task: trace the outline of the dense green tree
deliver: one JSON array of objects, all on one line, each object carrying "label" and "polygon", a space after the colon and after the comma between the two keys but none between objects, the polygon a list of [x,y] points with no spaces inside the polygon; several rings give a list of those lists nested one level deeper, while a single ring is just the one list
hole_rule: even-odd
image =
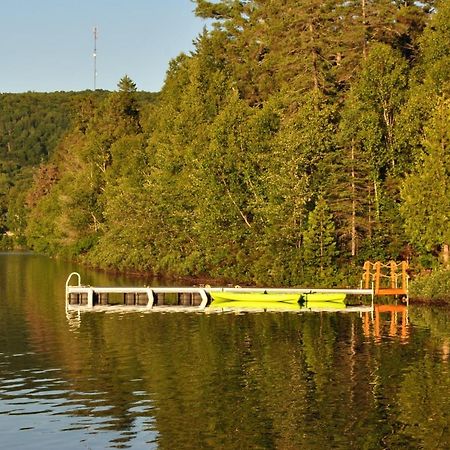
[{"label": "dense green tree", "polygon": [[409,1],[394,2],[389,0],[355,0],[345,2],[327,1],[302,1],[286,0],[282,2],[253,0],[243,2],[231,0],[214,1],[198,0],[196,12],[200,17],[211,19],[214,25],[213,35],[220,40],[226,59],[243,95],[252,104],[257,104],[283,88],[289,88],[293,92],[303,92],[309,89],[319,89],[329,93],[339,91],[346,87],[353,77],[361,59],[366,58],[369,46],[376,42],[383,42],[401,50],[404,56],[411,60],[416,58],[418,50],[418,39],[425,25],[427,14],[431,11],[432,1],[417,2]]},{"label": "dense green tree", "polygon": [[[434,2],[375,0],[333,1],[197,0],[196,13],[213,24],[198,37],[191,55],[181,55],[171,61],[163,89],[157,97],[139,92],[128,75],[121,79],[114,93],[87,93],[73,99],[77,106],[72,128],[65,128],[66,136],[48,151],[39,146],[46,140],[31,138],[53,132],[50,125],[44,131],[22,114],[22,106],[5,102],[8,119],[0,137],[2,157],[0,204],[3,231],[26,228],[19,199],[27,199],[30,215],[26,233],[33,248],[78,256],[95,265],[179,275],[206,275],[232,280],[276,285],[301,284],[314,277],[321,282],[338,267],[353,267],[366,258],[398,259],[411,242],[422,253],[431,248],[445,250],[444,216],[429,208],[434,222],[422,221],[427,232],[408,222],[406,210],[418,207],[407,194],[420,188],[416,181],[419,164],[426,166],[429,179],[424,180],[432,193],[446,193],[447,169],[437,143],[444,134],[437,112],[448,100],[448,1],[436,2],[436,10],[430,14]],[[25,195],[19,191],[27,182],[17,175],[27,164],[38,167],[32,189]],[[401,181],[413,166],[416,176],[408,175],[400,196]],[[16,142],[28,143],[26,150],[16,153]],[[18,139],[9,139],[17,131]]]},{"label": "dense green tree", "polygon": [[346,99],[340,123],[340,133],[343,156],[337,162],[336,190],[331,193],[338,222],[338,230],[342,240],[353,259],[359,252],[363,258],[397,258],[395,254],[385,254],[373,253],[381,249],[387,249],[391,241],[396,241],[396,246],[392,251],[400,251],[402,241],[398,236],[401,231],[401,225],[395,219],[398,215],[398,182],[393,182],[395,175],[403,171],[411,157],[406,147],[403,154],[397,143],[396,136],[400,114],[406,93],[408,72],[405,60],[390,47],[385,44],[377,44],[372,47],[350,92]]},{"label": "dense green tree", "polygon": [[436,107],[433,115],[426,128],[425,143],[424,141],[425,152],[415,169],[405,180],[402,192],[403,202],[401,210],[403,215],[406,231],[412,243],[429,251],[437,250],[441,251],[444,265],[449,267],[449,259],[450,231],[449,222],[450,200],[450,125],[448,120],[450,113],[450,99],[441,99]]},{"label": "dense green tree", "polygon": [[[95,107],[95,99],[87,99],[82,104],[81,114],[75,123],[73,131],[65,137],[50,162],[44,164],[36,175],[35,180],[28,196],[28,204],[31,209],[29,221],[26,232],[29,244],[38,249],[70,255],[79,255],[85,253],[93,246],[108,227],[105,222],[104,211],[109,199],[105,193],[109,179],[116,180],[109,174],[112,163],[113,153],[111,149],[114,143],[126,136],[140,133],[138,106],[135,97],[136,89],[134,83],[126,76],[119,82],[119,91],[112,93],[99,105]],[[50,222],[38,220],[52,204]],[[114,165],[116,171],[128,158],[121,154],[120,161]]]},{"label": "dense green tree", "polygon": [[111,146],[112,163],[106,174],[106,181],[104,190],[102,194],[104,206],[103,212],[104,222],[98,243],[89,256],[89,261],[97,265],[122,269],[130,269],[151,270],[154,266],[154,253],[151,247],[152,242],[150,238],[152,219],[149,203],[152,199],[145,186],[146,170],[147,162],[143,135],[132,135],[121,138]]},{"label": "dense green tree", "polygon": [[308,269],[309,275],[312,279],[317,279],[322,282],[330,281],[333,272],[334,262],[337,255],[335,236],[335,226],[330,211],[326,202],[323,197],[319,197],[314,210],[309,213],[308,220],[308,224],[303,237],[303,253],[306,265]]},{"label": "dense green tree", "polygon": [[98,218],[100,214],[96,205],[96,198],[90,178],[89,167],[80,155],[83,144],[83,137],[77,134],[66,136],[61,143],[54,157],[58,157],[57,166],[52,162],[42,166],[35,176],[34,182],[28,194],[27,201],[28,205],[31,209],[25,233],[29,245],[38,251],[53,254],[78,255],[85,247],[84,239],[97,231]]},{"label": "dense green tree", "polygon": [[403,157],[403,161],[408,164],[413,163],[421,156],[423,149],[424,124],[428,122],[431,114],[435,107],[439,97],[443,94],[449,96],[450,70],[449,48],[450,44],[450,34],[448,24],[450,20],[450,7],[447,1],[437,2],[437,11],[430,18],[430,22],[418,39],[420,50],[420,64],[415,65],[412,74],[412,85],[407,95],[407,99],[400,112],[395,132],[395,138],[397,150]]},{"label": "dense green tree", "polygon": [[295,105],[287,102],[284,96],[277,100],[275,111],[280,122],[270,142],[270,153],[266,152],[260,156],[266,161],[259,168],[261,189],[263,193],[258,213],[263,219],[264,225],[255,237],[262,252],[258,264],[264,264],[268,269],[273,280],[278,283],[285,283],[289,278],[291,282],[300,283],[303,275],[302,234],[306,224],[310,206],[321,185],[326,184],[326,172],[325,163],[335,149],[334,132],[334,110],[318,92],[312,92],[299,98]]},{"label": "dense green tree", "polygon": [[211,200],[208,196],[209,186],[204,184],[203,165],[208,161],[209,127],[214,120],[232,87],[220,60],[215,59],[216,45],[207,40],[205,36],[201,36],[196,44],[200,55],[194,58],[181,56],[172,62],[159,103],[153,113],[153,119],[149,129],[150,134],[147,151],[151,162],[145,181],[150,197],[150,234],[154,239],[154,249],[157,259],[156,271],[194,273],[205,272],[206,257],[202,242],[206,242],[206,234],[199,239],[200,230],[204,230],[203,223],[209,219],[205,212],[205,205]]},{"label": "dense green tree", "polygon": [[422,55],[423,62],[421,67],[425,84],[439,94],[444,91],[449,96],[450,86],[449,88],[450,80],[450,3],[446,0],[441,0],[437,2],[437,12],[431,17],[429,26],[424,31],[421,39]]},{"label": "dense green tree", "polygon": [[6,232],[11,233],[17,238],[22,233],[25,220],[23,204],[26,196],[25,191],[32,179],[32,171],[29,169],[46,161],[53,152],[61,136],[69,129],[71,122],[72,105],[78,98],[83,97],[84,93],[28,93],[24,94],[0,94],[0,228],[2,233]]}]

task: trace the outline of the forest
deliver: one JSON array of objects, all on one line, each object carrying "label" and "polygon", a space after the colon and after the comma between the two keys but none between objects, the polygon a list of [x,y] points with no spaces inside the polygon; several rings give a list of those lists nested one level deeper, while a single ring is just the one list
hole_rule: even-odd
[{"label": "forest", "polygon": [[[195,42],[195,50],[171,60],[163,88],[158,94],[142,93],[126,74],[119,82],[117,92],[70,93],[30,114],[20,110],[33,101],[33,94],[23,94],[23,103],[1,94],[0,144],[2,229],[4,245],[20,245],[50,255],[76,259],[96,267],[173,276],[189,276],[268,285],[342,285],[353,282],[365,260],[408,260],[416,271],[449,269],[450,215],[450,1],[374,0],[282,0],[195,0],[195,13],[209,24]],[[70,122],[62,110],[73,110]]]}]

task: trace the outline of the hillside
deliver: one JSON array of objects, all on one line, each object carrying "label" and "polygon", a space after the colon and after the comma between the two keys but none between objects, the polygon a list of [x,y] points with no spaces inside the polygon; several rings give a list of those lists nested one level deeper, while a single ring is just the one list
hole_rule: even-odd
[{"label": "hillside", "polygon": [[[72,128],[79,117],[83,106],[88,99],[94,105],[98,103],[108,95],[108,91],[82,92],[27,93],[13,94],[6,93],[0,94],[0,231],[4,233],[12,229],[16,233],[24,230],[14,219],[14,211],[18,208],[24,215],[23,206],[25,193],[32,182],[33,175],[39,165],[47,162],[65,133]],[[139,101],[146,102],[154,98],[156,94],[146,93],[139,93]],[[18,221],[22,226],[24,221]]]}]

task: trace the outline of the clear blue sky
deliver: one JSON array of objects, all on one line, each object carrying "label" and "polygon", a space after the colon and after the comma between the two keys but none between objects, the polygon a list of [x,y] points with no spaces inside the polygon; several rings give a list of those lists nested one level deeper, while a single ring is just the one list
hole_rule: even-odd
[{"label": "clear blue sky", "polygon": [[115,90],[120,77],[127,74],[134,80],[139,90],[156,91],[161,89],[170,60],[182,52],[189,53],[193,48],[192,42],[201,32],[206,23],[193,14],[195,4],[188,0],[0,0],[0,92],[27,92],[76,91],[94,88],[93,50],[94,46],[93,27],[98,26],[97,53],[97,89]]}]

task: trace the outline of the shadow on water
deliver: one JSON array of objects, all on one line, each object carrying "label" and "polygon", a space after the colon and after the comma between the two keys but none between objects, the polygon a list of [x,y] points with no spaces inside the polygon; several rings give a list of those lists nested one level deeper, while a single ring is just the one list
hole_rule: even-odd
[{"label": "shadow on water", "polygon": [[207,315],[194,313],[72,313],[66,318],[64,306],[64,284],[68,274],[75,269],[88,284],[107,285],[129,284],[129,279],[89,271],[84,268],[34,255],[10,255],[0,255],[0,427],[5,447],[35,448],[36,441],[48,448],[107,448],[278,448],[282,449],[363,448],[449,448],[448,420],[450,408],[449,341],[450,310],[420,307],[394,311],[380,309],[377,316],[331,313],[294,314],[290,313],[222,314]]}]

